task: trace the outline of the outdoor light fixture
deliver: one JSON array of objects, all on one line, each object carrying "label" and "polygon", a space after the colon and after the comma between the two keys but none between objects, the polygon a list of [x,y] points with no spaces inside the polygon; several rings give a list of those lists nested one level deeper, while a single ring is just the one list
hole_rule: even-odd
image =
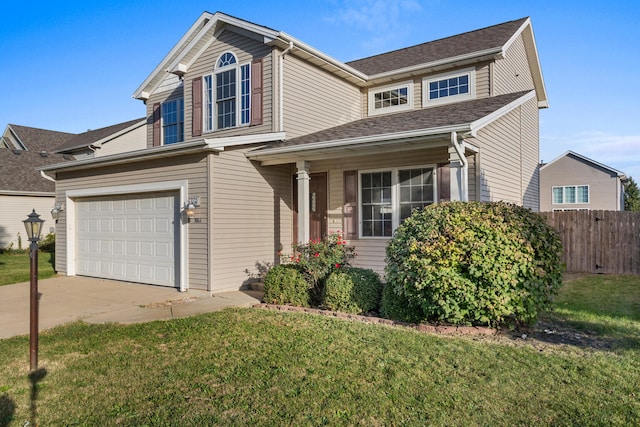
[{"label": "outdoor light fixture", "polygon": [[28,219],[23,221],[29,241],[31,242],[30,249],[30,368],[33,373],[37,370],[38,358],[38,242],[41,237],[43,221],[33,208],[32,213],[28,215]]},{"label": "outdoor light fixture", "polygon": [[64,212],[64,204],[62,203],[56,203],[54,207],[51,211],[51,213],[53,220],[57,223],[61,213]]},{"label": "outdoor light fixture", "polygon": [[200,207],[200,200],[199,196],[194,196],[196,197],[189,198],[184,204],[183,210],[188,222],[200,222],[198,218],[195,218],[195,211],[197,207]]}]

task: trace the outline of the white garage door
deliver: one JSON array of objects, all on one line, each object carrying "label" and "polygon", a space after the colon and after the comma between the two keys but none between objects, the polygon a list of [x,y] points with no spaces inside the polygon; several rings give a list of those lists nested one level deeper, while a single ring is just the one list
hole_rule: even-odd
[{"label": "white garage door", "polygon": [[100,197],[77,199],[76,204],[76,274],[81,275],[175,287],[179,283],[176,279],[179,274],[179,257],[176,252],[179,247],[179,219],[178,194],[174,192]]}]

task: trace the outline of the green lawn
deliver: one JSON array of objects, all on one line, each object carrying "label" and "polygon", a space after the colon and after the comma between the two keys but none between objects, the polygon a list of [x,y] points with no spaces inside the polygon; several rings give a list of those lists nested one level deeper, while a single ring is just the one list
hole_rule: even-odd
[{"label": "green lawn", "polygon": [[[27,282],[30,280],[30,256],[28,251],[23,253],[0,253],[0,286],[14,283]],[[38,276],[41,279],[52,277],[55,275],[54,268],[54,254],[41,252],[38,255],[38,263],[39,267]]]},{"label": "green lawn", "polygon": [[[542,316],[541,325],[528,329],[524,340],[521,331],[496,337],[437,336],[402,328],[367,324],[308,314],[275,312],[255,309],[236,309],[185,319],[128,326],[72,324],[40,335],[40,372],[29,379],[28,336],[0,340],[0,425],[21,426],[27,421],[41,425],[296,425],[445,425],[449,426],[576,425],[637,425],[640,415],[640,317],[640,277],[589,276],[568,281],[557,301],[555,310]],[[606,346],[589,346],[604,341]]]}]

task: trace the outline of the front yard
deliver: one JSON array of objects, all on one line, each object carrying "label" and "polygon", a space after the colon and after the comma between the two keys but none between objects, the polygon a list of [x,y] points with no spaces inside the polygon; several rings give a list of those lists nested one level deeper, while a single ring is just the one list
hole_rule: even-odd
[{"label": "front yard", "polygon": [[640,277],[588,276],[568,278],[553,312],[545,314],[538,325],[530,329],[493,336],[437,336],[403,328],[358,323],[314,315],[246,309],[231,310],[185,319],[128,326],[72,324],[40,335],[40,373],[29,377],[28,336],[0,340],[0,425],[22,426],[28,421],[42,425],[469,425],[635,425],[640,417]]},{"label": "front yard", "polygon": [[[30,256],[28,251],[22,252],[8,252],[0,253],[0,286],[17,283],[26,282],[30,281]],[[39,279],[43,279],[55,276],[54,265],[54,253],[40,252],[38,256],[38,262],[39,268],[38,275]]]}]

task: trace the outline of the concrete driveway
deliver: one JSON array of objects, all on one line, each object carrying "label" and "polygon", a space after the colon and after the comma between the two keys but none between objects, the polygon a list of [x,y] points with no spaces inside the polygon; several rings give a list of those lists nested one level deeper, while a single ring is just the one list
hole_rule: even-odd
[{"label": "concrete driveway", "polygon": [[[61,276],[39,281],[38,288],[40,296],[39,311],[39,331],[78,320],[82,320],[89,323],[136,323],[185,317],[232,307],[250,306],[261,301],[262,293],[257,291],[236,291],[211,295],[209,292],[193,290],[181,293],[177,289],[163,287],[76,276],[70,277]],[[12,285],[0,286],[0,339],[29,333],[30,307],[30,284],[26,282]]]}]

